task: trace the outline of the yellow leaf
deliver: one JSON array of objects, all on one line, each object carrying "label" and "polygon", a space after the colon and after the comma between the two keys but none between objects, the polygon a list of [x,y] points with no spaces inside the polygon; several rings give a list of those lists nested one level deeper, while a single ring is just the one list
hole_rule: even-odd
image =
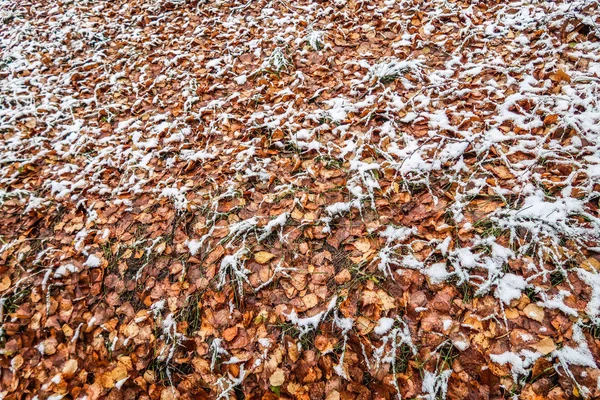
[{"label": "yellow leaf", "polygon": [[543,309],[535,304],[531,303],[524,308],[523,311],[528,318],[535,320],[541,323],[543,321],[545,313]]},{"label": "yellow leaf", "polygon": [[358,250],[362,252],[364,252],[368,251],[371,247],[371,245],[368,239],[364,238],[363,238],[356,240],[353,244],[353,246]]},{"label": "yellow leaf", "polygon": [[319,303],[318,298],[314,293],[312,293],[303,297],[302,300],[306,308],[306,309],[310,309],[314,307]]},{"label": "yellow leaf", "polygon": [[113,381],[114,382],[120,381],[128,376],[128,373],[126,368],[124,364],[118,363],[116,368],[111,371],[110,374]]},{"label": "yellow leaf", "polygon": [[270,385],[274,387],[278,387],[282,385],[285,381],[285,375],[283,370],[278,368],[270,377],[269,380]]},{"label": "yellow leaf", "polygon": [[138,335],[140,330],[138,326],[138,325],[133,322],[132,322],[125,327],[125,332],[124,332],[127,337],[128,338],[132,338]]},{"label": "yellow leaf", "polygon": [[507,308],[505,311],[506,318],[509,319],[515,319],[519,317],[519,312],[517,309],[513,308]]},{"label": "yellow leaf", "polygon": [[377,291],[377,295],[380,300],[381,300],[382,306],[382,310],[390,310],[396,308],[395,299],[387,294],[386,292],[381,289]]},{"label": "yellow leaf", "polygon": [[304,214],[299,210],[296,207],[292,212],[291,217],[296,220],[301,220]]},{"label": "yellow leaf", "polygon": [[536,344],[532,345],[533,348],[544,355],[548,354],[556,350],[556,346],[554,342],[551,338],[545,338]]},{"label": "yellow leaf", "polygon": [[6,290],[10,287],[11,283],[11,280],[9,276],[4,276],[0,282],[0,292],[2,292]]},{"label": "yellow leaf", "polygon": [[78,368],[78,364],[77,360],[73,359],[71,359],[66,361],[63,367],[62,372],[64,375],[68,376],[72,376],[76,372]]},{"label": "yellow leaf", "polygon": [[473,315],[469,313],[464,319],[462,325],[477,331],[482,331],[483,329],[483,325],[479,317],[475,315]]},{"label": "yellow leaf", "polygon": [[581,268],[582,268],[590,272],[600,272],[600,261],[592,257],[590,257],[581,264]]},{"label": "yellow leaf", "polygon": [[273,258],[276,256],[268,252],[262,251],[261,251],[254,254],[255,261],[261,264],[265,264]]}]

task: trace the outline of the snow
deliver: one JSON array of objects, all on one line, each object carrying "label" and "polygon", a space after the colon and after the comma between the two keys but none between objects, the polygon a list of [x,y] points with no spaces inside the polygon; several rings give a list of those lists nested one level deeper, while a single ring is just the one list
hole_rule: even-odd
[{"label": "snow", "polygon": [[518,299],[522,296],[522,291],[527,288],[527,284],[526,280],[522,277],[514,274],[508,274],[504,275],[499,281],[494,293],[495,297],[502,301],[505,305],[509,305],[512,300]]},{"label": "snow", "polygon": [[448,390],[448,380],[453,370],[448,370],[437,373],[432,373],[426,370],[425,369],[422,385],[422,389],[424,394],[424,398],[428,400],[435,400],[438,398],[446,398],[446,394]]},{"label": "snow", "polygon": [[287,319],[298,328],[300,332],[300,336],[303,336],[307,333],[313,330],[317,329],[322,319],[336,306],[337,296],[334,296],[330,301],[327,310],[318,313],[311,317],[300,318],[296,312],[296,310],[292,310],[288,315],[287,313]]},{"label": "snow", "polygon": [[239,85],[243,85],[245,84],[247,80],[247,76],[245,75],[241,75],[235,78],[235,82]]},{"label": "snow", "polygon": [[263,228],[261,236],[260,235],[259,240],[263,240],[272,234],[273,231],[277,228],[282,228],[288,220],[290,214],[288,212],[284,212],[275,218],[270,220]]},{"label": "snow", "polygon": [[587,284],[592,288],[592,292],[591,297],[586,307],[586,311],[592,318],[596,318],[600,317],[600,273],[587,271],[581,268],[578,268],[577,271],[579,277]]},{"label": "snow", "polygon": [[524,349],[518,353],[510,352],[505,352],[501,354],[491,354],[490,359],[494,362],[501,365],[509,364],[511,368],[511,372],[514,382],[518,382],[519,375],[520,376],[529,374],[529,370],[537,359],[542,356],[540,353]]},{"label": "snow", "polygon": [[187,246],[189,250],[191,255],[194,256],[196,255],[202,246],[202,241],[196,240],[190,240],[187,242]]},{"label": "snow", "polygon": [[395,320],[392,318],[383,317],[379,319],[379,320],[376,327],[374,328],[374,332],[379,335],[382,335],[386,333],[391,329],[393,325]]},{"label": "snow", "polygon": [[102,264],[100,258],[93,254],[92,254],[90,255],[89,255],[84,265],[91,268],[97,268],[101,266]]},{"label": "snow", "polygon": [[120,380],[115,383],[115,388],[119,389],[120,390],[125,383],[129,378],[130,377],[126,377]]},{"label": "snow", "polygon": [[443,282],[454,274],[448,271],[445,263],[435,263],[429,267],[421,270],[423,274],[427,276],[432,284],[437,284]]}]

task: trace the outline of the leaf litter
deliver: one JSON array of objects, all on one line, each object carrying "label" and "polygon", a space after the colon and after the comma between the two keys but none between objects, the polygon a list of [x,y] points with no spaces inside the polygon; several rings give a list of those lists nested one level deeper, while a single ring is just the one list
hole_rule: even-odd
[{"label": "leaf litter", "polygon": [[43,3],[5,1],[0,6],[0,138],[0,278],[0,398],[299,398],[354,399],[379,398],[508,398],[543,399],[600,397],[600,107],[600,40],[598,2],[583,0],[564,2],[348,1],[64,1]]}]

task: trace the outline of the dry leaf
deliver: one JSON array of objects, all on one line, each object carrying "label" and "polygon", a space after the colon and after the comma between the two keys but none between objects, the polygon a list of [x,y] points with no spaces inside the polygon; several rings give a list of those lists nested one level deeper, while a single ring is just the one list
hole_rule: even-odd
[{"label": "dry leaf", "polygon": [[180,397],[180,393],[176,388],[172,386],[168,386],[162,390],[160,397],[160,400],[178,400]]},{"label": "dry leaf", "polygon": [[600,272],[600,261],[593,257],[590,257],[582,263],[581,264],[581,268],[582,268],[590,272]]},{"label": "dry leaf", "polygon": [[350,273],[347,269],[345,269],[341,271],[335,276],[335,282],[340,285],[350,281],[352,278],[351,274]]},{"label": "dry leaf", "polygon": [[63,374],[68,377],[74,375],[78,368],[78,364],[77,360],[71,359],[67,360],[63,366],[62,371]]},{"label": "dry leaf", "polygon": [[358,330],[360,335],[366,335],[372,331],[375,325],[371,320],[365,317],[361,316],[359,316],[356,320],[356,326]]},{"label": "dry leaf", "polygon": [[482,331],[483,329],[483,325],[480,318],[479,317],[475,315],[470,314],[464,318],[462,325],[465,326],[477,331]]},{"label": "dry leaf", "polygon": [[506,309],[505,310],[505,315],[507,319],[514,319],[519,318],[520,315],[518,310],[514,308],[508,308]]},{"label": "dry leaf", "polygon": [[254,257],[256,261],[257,262],[261,264],[265,264],[275,257],[275,255],[265,251],[260,251],[256,253],[255,252]]},{"label": "dry leaf", "polygon": [[319,301],[317,296],[313,293],[303,297],[302,299],[303,303],[304,301],[305,309],[310,309],[318,305]]},{"label": "dry leaf", "polygon": [[381,302],[382,306],[382,310],[387,311],[385,310],[390,310],[396,308],[395,299],[387,294],[386,292],[381,289],[377,291],[377,295]]},{"label": "dry leaf", "polygon": [[236,326],[225,329],[222,333],[222,337],[227,341],[230,341],[234,339],[238,332],[238,327]]},{"label": "dry leaf", "polygon": [[556,350],[556,346],[554,342],[551,338],[546,338],[531,346],[539,352],[544,355],[548,354]]},{"label": "dry leaf", "polygon": [[5,275],[0,282],[0,292],[2,292],[8,289],[11,285],[11,280],[9,276]]},{"label": "dry leaf", "polygon": [[358,250],[362,252],[367,252],[371,247],[370,241],[366,238],[360,238],[352,243],[353,246]]},{"label": "dry leaf", "polygon": [[133,322],[126,326],[124,334],[127,336],[125,337],[131,338],[136,337],[139,333],[140,330],[138,325]]},{"label": "dry leaf", "polygon": [[285,381],[285,375],[283,370],[278,368],[269,378],[269,382],[271,386],[276,387],[282,386]]},{"label": "dry leaf", "polygon": [[24,359],[22,355],[18,354],[11,359],[11,367],[14,371],[19,370],[24,363]]},{"label": "dry leaf", "polygon": [[544,317],[545,313],[543,309],[535,304],[532,303],[528,305],[523,309],[524,314],[529,318],[539,322],[543,322]]},{"label": "dry leaf", "polygon": [[32,129],[36,127],[37,123],[36,119],[34,118],[28,118],[25,122],[25,126],[28,128]]},{"label": "dry leaf", "polygon": [[334,390],[328,394],[325,400],[340,400],[341,398],[340,393],[336,390]]}]

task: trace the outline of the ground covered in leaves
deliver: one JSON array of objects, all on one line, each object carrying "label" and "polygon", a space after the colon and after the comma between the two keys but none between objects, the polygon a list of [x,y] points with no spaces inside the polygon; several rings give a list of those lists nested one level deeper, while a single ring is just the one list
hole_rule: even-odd
[{"label": "ground covered in leaves", "polygon": [[40,2],[4,0],[0,10],[0,399],[197,398],[370,399],[600,398],[600,34],[598,1],[539,2],[381,1],[175,1],[141,0]]}]

